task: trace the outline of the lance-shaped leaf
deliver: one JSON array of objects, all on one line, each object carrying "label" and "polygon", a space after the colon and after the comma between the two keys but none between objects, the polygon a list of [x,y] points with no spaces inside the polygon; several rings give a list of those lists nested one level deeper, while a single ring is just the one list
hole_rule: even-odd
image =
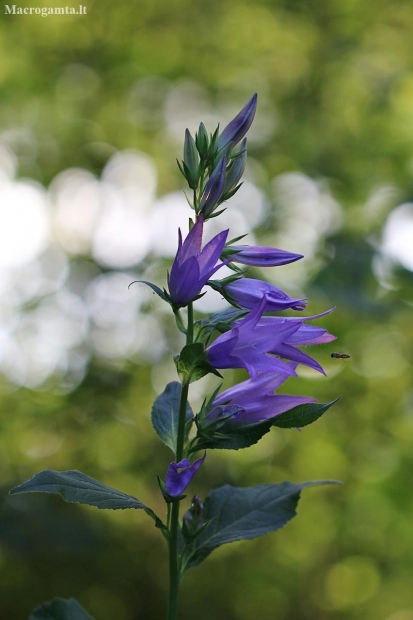
[{"label": "lance-shaped leaf", "polygon": [[93,618],[74,598],[66,599],[56,598],[43,604],[36,608],[31,614],[28,620],[93,620]]},{"label": "lance-shaped leaf", "polygon": [[236,431],[230,432],[226,431],[221,433],[218,431],[214,433],[209,437],[200,437],[192,452],[195,452],[200,450],[215,449],[237,450],[249,447],[257,443],[264,435],[270,431],[272,423],[266,422],[258,425],[248,427],[244,429],[241,428]]},{"label": "lance-shaped leaf", "polygon": [[269,533],[278,530],[296,515],[296,509],[302,490],[308,487],[325,484],[340,484],[334,481],[315,481],[299,484],[285,482],[278,484],[267,484],[244,488],[240,488],[226,485],[211,492],[204,502],[203,520],[210,523],[205,529],[184,552],[184,560],[185,570],[197,566],[215,549],[225,544],[240,540],[252,539]]},{"label": "lance-shaped leaf", "polygon": [[339,397],[328,403],[310,403],[299,405],[287,411],[272,419],[272,425],[282,428],[300,428],[310,424],[319,418],[333,405],[341,398]]},{"label": "lance-shaped leaf", "polygon": [[69,470],[61,472],[53,470],[45,470],[34,475],[31,479],[12,489],[9,494],[18,494],[32,492],[44,492],[60,495],[67,503],[79,503],[94,506],[100,509],[142,509],[155,521],[156,527],[164,528],[162,522],[150,508],[134,497],[108,486],[97,480],[77,470]]},{"label": "lance-shaped leaf", "polygon": [[[179,417],[179,411],[181,392],[181,384],[175,381],[168,384],[163,393],[158,396],[153,404],[152,413],[152,423],[160,439],[176,454]],[[189,422],[193,417],[193,413],[188,401],[186,404],[186,421]],[[187,426],[187,432],[189,429],[187,424]]]}]

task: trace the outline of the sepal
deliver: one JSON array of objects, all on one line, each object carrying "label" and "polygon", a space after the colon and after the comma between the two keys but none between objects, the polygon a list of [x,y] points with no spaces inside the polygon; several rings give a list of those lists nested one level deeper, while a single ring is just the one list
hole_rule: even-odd
[{"label": "sepal", "polygon": [[200,379],[210,373],[214,374],[222,378],[222,376],[208,361],[205,354],[205,350],[203,344],[198,342],[188,345],[186,345],[178,356],[174,357],[174,361],[179,375],[182,379],[184,383],[191,383]]},{"label": "sepal", "polygon": [[232,305],[237,308],[242,308],[229,293],[226,286],[243,278],[246,270],[237,270],[234,274],[227,277],[221,280],[208,280],[206,284],[219,293]]},{"label": "sepal", "polygon": [[143,283],[150,287],[161,299],[165,301],[172,306],[171,299],[168,293],[165,289],[161,289],[156,285],[148,281],[140,280],[139,280],[131,282],[128,286],[129,289],[131,285],[135,283]]},{"label": "sepal", "polygon": [[201,334],[206,333],[207,337],[215,331],[220,333],[224,333],[232,328],[232,324],[235,320],[239,319],[247,314],[246,310],[235,308],[229,308],[214,314],[207,318],[198,320],[195,323],[195,329],[198,341],[202,338]]}]

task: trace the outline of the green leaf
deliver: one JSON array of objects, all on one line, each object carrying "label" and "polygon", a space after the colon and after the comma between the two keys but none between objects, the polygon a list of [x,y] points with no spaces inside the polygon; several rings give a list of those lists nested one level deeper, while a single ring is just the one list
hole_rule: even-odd
[{"label": "green leaf", "polygon": [[210,437],[201,437],[198,441],[193,451],[209,449],[220,449],[237,450],[249,447],[257,443],[265,434],[269,432],[272,425],[265,421],[265,423],[241,429],[237,432],[226,432],[221,433],[218,431]]},{"label": "green leaf", "polygon": [[333,405],[341,398],[339,397],[328,403],[309,403],[300,405],[281,414],[272,420],[272,425],[282,428],[299,428],[311,424],[319,418]]},{"label": "green leaf", "polygon": [[198,380],[207,374],[212,373],[220,377],[222,377],[218,371],[210,365],[205,355],[204,347],[202,343],[193,343],[184,347],[179,355],[174,359],[178,373],[186,383],[191,383]]},{"label": "green leaf", "polygon": [[157,527],[164,529],[162,522],[150,508],[134,497],[108,486],[77,470],[69,470],[61,472],[52,470],[45,470],[34,475],[31,479],[12,489],[9,494],[18,494],[30,492],[45,492],[59,495],[67,502],[84,504],[94,506],[100,509],[142,509],[154,520]]},{"label": "green leaf", "polygon": [[[179,417],[179,409],[181,393],[181,384],[175,381],[168,384],[163,393],[158,396],[153,405],[151,418],[153,426],[159,437],[175,454],[177,447],[177,440]],[[193,417],[193,413],[188,401],[186,407],[186,421],[189,422]],[[189,425],[187,425],[187,432],[189,432]]]},{"label": "green leaf", "polygon": [[317,481],[298,484],[284,482],[280,484],[266,484],[243,488],[226,485],[211,492],[204,503],[203,521],[212,521],[205,529],[184,552],[184,570],[197,566],[215,549],[223,545],[234,541],[252,539],[269,533],[278,530],[296,515],[296,509],[302,490],[308,487],[325,484],[341,484],[334,481]]},{"label": "green leaf", "polygon": [[73,598],[67,599],[55,598],[48,602],[42,604],[33,611],[28,620],[93,620],[93,617]]}]

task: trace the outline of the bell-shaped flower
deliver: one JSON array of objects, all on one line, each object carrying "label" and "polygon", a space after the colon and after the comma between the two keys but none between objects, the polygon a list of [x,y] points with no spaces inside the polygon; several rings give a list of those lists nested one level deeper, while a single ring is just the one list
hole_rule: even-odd
[{"label": "bell-shaped flower", "polygon": [[216,145],[217,152],[222,151],[229,145],[235,146],[246,134],[250,127],[254,119],[257,105],[257,94],[254,94],[243,108],[225,128],[219,136]]},{"label": "bell-shaped flower", "polygon": [[206,220],[211,214],[217,205],[224,191],[226,170],[226,156],[224,155],[219,161],[212,173],[206,185],[201,198],[198,210],[203,216]]},{"label": "bell-shaped flower", "polygon": [[186,458],[180,461],[179,463],[173,462],[168,467],[165,480],[165,493],[172,497],[179,497],[185,490],[190,483],[195,474],[206,458],[206,452],[203,457],[192,463]]},{"label": "bell-shaped flower", "polygon": [[303,258],[303,255],[293,253],[275,248],[263,246],[231,245],[224,248],[222,255],[223,259],[229,259],[233,262],[258,267],[270,267],[288,264]]},{"label": "bell-shaped flower", "polygon": [[268,300],[264,296],[255,309],[244,318],[235,322],[231,329],[218,337],[206,350],[206,355],[209,362],[215,369],[236,368],[245,368],[254,379],[259,372],[282,372],[286,375],[295,375],[295,371],[285,362],[269,354],[270,351],[290,338],[299,328],[298,323],[280,325],[275,331],[258,326]]},{"label": "bell-shaped flower", "polygon": [[259,304],[244,318],[235,322],[230,330],[219,336],[206,350],[207,359],[212,366],[218,369],[231,368],[245,368],[254,380],[261,373],[282,373],[287,376],[296,374],[293,366],[280,358],[309,366],[324,374],[322,367],[311,357],[297,348],[301,345],[315,344],[332,341],[334,337],[324,330],[314,326],[304,325],[303,321],[320,316],[298,319],[294,317],[262,317],[267,305],[267,300],[265,295]]},{"label": "bell-shaped flower", "polygon": [[182,234],[179,228],[179,241],[178,250],[168,278],[169,292],[172,303],[178,307],[186,306],[196,298],[207,281],[224,263],[217,263],[226,241],[228,229],[216,235],[202,250],[203,220],[202,215],[189,232],[184,242],[182,242]]},{"label": "bell-shaped flower", "polygon": [[[215,397],[201,423],[201,431],[216,430],[223,432],[243,427],[252,426],[273,418],[301,404],[317,402],[312,398],[308,397],[273,394],[275,390],[286,380],[287,376],[283,373],[266,373],[260,375],[254,380],[249,379],[230,388]],[[295,364],[289,364],[294,369]]]},{"label": "bell-shaped flower", "polygon": [[293,299],[284,292],[273,285],[264,281],[250,278],[239,278],[235,279],[231,276],[228,281],[213,281],[207,282],[211,287],[219,292],[232,304],[242,308],[251,309],[255,308],[265,295],[266,303],[264,312],[268,312],[284,310],[290,308],[299,311],[303,310],[306,306],[306,298]]}]

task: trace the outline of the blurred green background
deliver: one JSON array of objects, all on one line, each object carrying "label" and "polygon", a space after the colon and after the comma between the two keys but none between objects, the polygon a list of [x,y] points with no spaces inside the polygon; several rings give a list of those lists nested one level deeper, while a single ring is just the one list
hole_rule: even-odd
[{"label": "blurred green background", "polygon": [[[143,513],[102,511],[66,504],[57,498],[35,495],[9,498],[8,489],[43,469],[77,469],[132,494],[162,512],[155,474],[163,474],[171,458],[151,429],[150,410],[153,399],[175,375],[171,357],[181,345],[161,302],[141,286],[126,287],[140,277],[162,284],[176,248],[178,226],[189,217],[175,160],[181,154],[185,126],[193,131],[202,119],[210,130],[229,121],[255,91],[260,95],[257,116],[249,135],[249,163],[244,186],[221,218],[210,222],[214,232],[230,225],[232,236],[255,230],[247,239],[305,254],[305,260],[260,274],[290,293],[308,295],[308,315],[336,306],[336,311],[318,322],[337,335],[337,342],[310,351],[327,370],[327,379],[306,370],[288,384],[288,392],[314,396],[324,403],[342,394],[340,402],[317,423],[298,432],[276,429],[249,451],[211,453],[190,490],[205,496],[209,489],[228,483],[238,485],[331,478],[344,481],[344,486],[309,489],[301,499],[297,518],[281,531],[255,541],[232,544],[217,551],[183,581],[181,619],[367,620],[413,620],[413,498],[412,272],[413,264],[413,5],[410,1],[370,0],[249,0],[86,1],[87,16],[5,15],[0,9],[0,403],[1,413],[0,618],[25,620],[33,607],[55,596],[76,597],[97,620],[164,619],[167,599],[166,549],[159,533]],[[193,385],[192,402],[196,405],[215,379]],[[210,295],[200,302],[199,312],[220,307],[220,299]],[[351,354],[348,362],[329,358],[333,350]],[[60,6],[40,1],[28,6]],[[227,372],[227,384],[238,378]]]}]

